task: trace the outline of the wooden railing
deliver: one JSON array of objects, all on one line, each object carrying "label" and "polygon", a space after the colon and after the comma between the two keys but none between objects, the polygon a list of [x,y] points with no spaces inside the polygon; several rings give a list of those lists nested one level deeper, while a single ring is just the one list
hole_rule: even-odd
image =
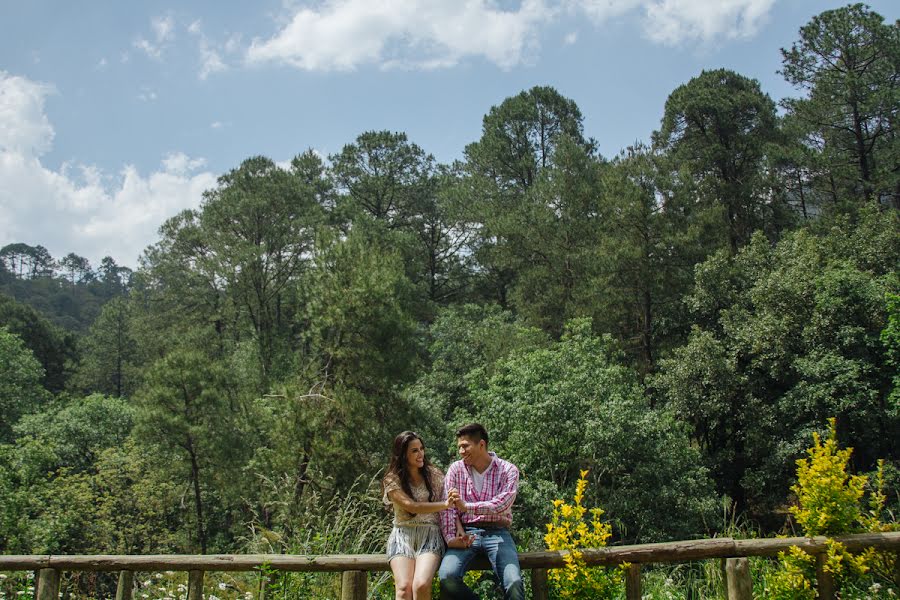
[{"label": "wooden railing", "polygon": [[[0,571],[36,571],[36,600],[58,600],[61,571],[93,571],[120,572],[116,600],[132,600],[133,574],[137,571],[188,571],[188,600],[202,600],[204,572],[249,571],[268,569],[299,572],[342,572],[341,600],[364,600],[367,595],[367,572],[381,572],[391,570],[384,555],[331,555],[315,556],[272,554],[251,555],[0,555]],[[626,596],[629,600],[641,598],[641,564],[668,563],[708,559],[723,559],[725,563],[727,594],[728,600],[747,600],[751,598],[752,583],[747,556],[772,556],[795,545],[817,558],[817,580],[819,597],[828,600],[834,598],[834,586],[829,573],[824,568],[825,537],[742,540],[719,538],[591,549],[583,550],[584,561],[591,566],[629,564],[626,573]],[[565,552],[544,552],[519,553],[522,570],[531,570],[532,595],[535,600],[545,600],[547,596],[547,569],[563,568]],[[860,552],[868,547],[900,553],[900,532],[850,535],[836,538],[851,552]],[[472,564],[477,570],[490,568],[484,559]],[[900,586],[900,558],[895,562],[895,577]]]}]

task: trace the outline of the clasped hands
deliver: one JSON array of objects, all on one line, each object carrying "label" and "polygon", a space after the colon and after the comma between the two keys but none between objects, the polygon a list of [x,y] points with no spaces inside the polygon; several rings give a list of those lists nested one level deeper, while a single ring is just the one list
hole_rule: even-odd
[{"label": "clasped hands", "polygon": [[447,493],[446,508],[447,509],[455,508],[461,512],[466,512],[465,504],[461,499],[459,491],[455,488],[450,488]]},{"label": "clasped hands", "polygon": [[[466,534],[457,518],[457,536],[447,541],[448,548],[464,549],[472,546],[475,536]],[[466,512],[466,507],[460,496],[459,492],[455,487],[448,490],[446,503],[447,509],[456,508],[461,512]]]}]

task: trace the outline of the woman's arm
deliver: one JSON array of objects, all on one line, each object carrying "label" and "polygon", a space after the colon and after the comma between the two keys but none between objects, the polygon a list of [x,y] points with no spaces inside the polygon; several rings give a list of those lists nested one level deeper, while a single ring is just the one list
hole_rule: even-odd
[{"label": "woman's arm", "polygon": [[404,492],[398,489],[388,492],[388,497],[392,503],[398,506],[406,512],[417,514],[425,514],[434,513],[446,510],[452,506],[455,500],[451,500],[451,497],[444,501],[436,502],[419,502],[412,499]]}]

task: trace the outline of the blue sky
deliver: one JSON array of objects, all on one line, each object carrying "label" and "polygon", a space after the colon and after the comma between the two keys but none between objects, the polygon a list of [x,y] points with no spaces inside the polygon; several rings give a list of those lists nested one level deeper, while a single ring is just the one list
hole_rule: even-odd
[{"label": "blue sky", "polygon": [[[249,3],[92,0],[88,2],[33,0],[0,4],[0,246],[17,241],[45,245],[56,258],[74,250],[96,264],[107,253],[132,268],[144,247],[156,241],[158,225],[181,209],[200,205],[202,191],[215,185],[215,177],[258,153],[282,162],[311,147],[327,157],[368,129],[400,130],[442,162],[461,158],[465,145],[479,138],[482,115],[503,99],[535,85],[551,85],[581,106],[587,135],[595,137],[604,156],[611,156],[636,140],[647,140],[659,123],[668,93],[705,69],[725,67],[757,79],[776,101],[795,92],[779,77],[780,47],[788,47],[811,16],[843,3],[802,0],[266,0]],[[869,4],[890,22],[900,17],[900,2],[877,1]]]}]

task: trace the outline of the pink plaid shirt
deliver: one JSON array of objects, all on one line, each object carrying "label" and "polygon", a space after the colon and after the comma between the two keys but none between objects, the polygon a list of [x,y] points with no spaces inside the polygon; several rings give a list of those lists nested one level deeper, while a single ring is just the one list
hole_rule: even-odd
[{"label": "pink plaid shirt", "polygon": [[488,523],[509,527],[512,522],[512,506],[516,496],[519,473],[517,467],[509,462],[498,458],[494,452],[490,452],[492,462],[484,473],[484,482],[482,492],[477,493],[468,468],[461,459],[452,463],[445,477],[443,498],[445,499],[450,488],[457,488],[467,509],[465,513],[460,513],[455,507],[440,513],[441,526],[444,537],[448,541],[456,536],[455,520],[458,515],[464,525],[476,525],[480,523]]}]

